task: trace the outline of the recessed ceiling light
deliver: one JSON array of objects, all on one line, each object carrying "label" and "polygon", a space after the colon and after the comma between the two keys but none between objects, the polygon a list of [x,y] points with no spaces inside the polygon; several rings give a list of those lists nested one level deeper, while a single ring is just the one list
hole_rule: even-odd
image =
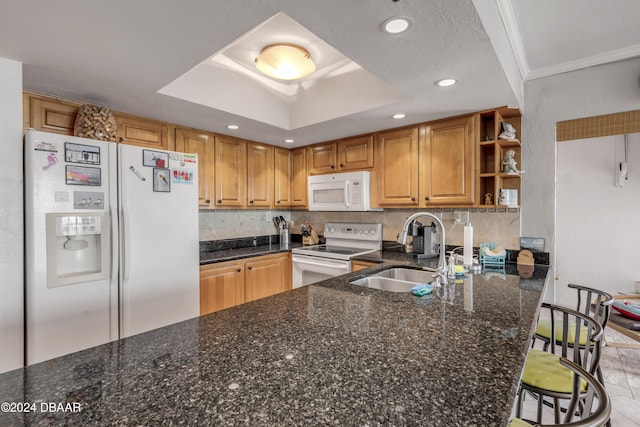
[{"label": "recessed ceiling light", "polygon": [[401,119],[406,117],[406,115],[402,113],[397,113],[399,114],[395,114],[391,117],[394,119]]},{"label": "recessed ceiling light", "polygon": [[287,143],[293,143],[294,141],[294,139],[285,139],[284,142]]},{"label": "recessed ceiling light", "polygon": [[286,44],[278,44],[265,47],[255,61],[257,69],[264,74],[271,77],[283,80],[293,80],[300,79],[309,75],[316,70],[316,66],[307,50],[299,46]]},{"label": "recessed ceiling light", "polygon": [[383,22],[382,27],[384,31],[390,34],[398,34],[408,30],[412,26],[412,21],[408,17],[401,16],[397,17],[392,17],[388,19]]},{"label": "recessed ceiling light", "polygon": [[226,126],[227,128],[231,130],[235,130],[239,129],[239,126],[238,125],[230,124]]},{"label": "recessed ceiling light", "polygon": [[454,85],[458,82],[456,79],[452,78],[446,78],[439,80],[434,83],[438,86],[443,87],[448,87]]}]

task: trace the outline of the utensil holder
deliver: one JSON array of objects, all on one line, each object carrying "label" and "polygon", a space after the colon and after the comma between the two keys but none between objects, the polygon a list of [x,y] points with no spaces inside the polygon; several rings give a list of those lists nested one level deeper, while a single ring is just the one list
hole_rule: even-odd
[{"label": "utensil holder", "polygon": [[289,240],[290,242],[289,230],[287,229],[281,229],[279,238],[280,242],[280,249],[283,250],[288,250],[290,245]]}]

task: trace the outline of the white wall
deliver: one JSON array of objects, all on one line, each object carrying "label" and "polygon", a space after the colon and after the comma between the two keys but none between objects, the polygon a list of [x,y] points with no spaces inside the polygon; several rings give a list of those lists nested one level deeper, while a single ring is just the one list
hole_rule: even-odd
[{"label": "white wall", "polygon": [[[633,59],[525,82],[523,126],[522,169],[527,170],[522,179],[522,204],[521,225],[522,235],[544,237],[554,265],[558,269],[567,257],[573,257],[573,253],[557,253],[555,234],[555,201],[556,157],[555,124],[560,121],[640,109],[640,89],[638,85],[638,77],[640,73],[640,58]],[[592,273],[608,268],[602,264],[590,265],[585,263],[581,268]],[[589,211],[576,212],[576,221],[580,224],[585,223],[591,216]]]},{"label": "white wall", "polygon": [[522,235],[544,237],[549,251],[554,253],[554,217],[555,169],[556,159],[555,124],[560,121],[640,109],[640,89],[637,84],[640,73],[640,57],[636,59],[598,66],[525,82],[522,146],[522,169],[526,171],[521,180],[522,188]]},{"label": "white wall", "polygon": [[571,282],[593,287],[613,293],[621,291],[632,291],[634,281],[640,281],[640,271],[636,268],[640,255],[640,134],[629,135],[628,152],[629,178],[621,188],[614,186],[614,170],[616,162],[615,148],[622,149],[624,136],[616,136],[559,142],[557,148],[556,218],[557,283],[557,301],[565,300],[574,294],[565,285]]},{"label": "white wall", "polygon": [[0,57],[0,143],[2,147],[2,154],[0,158],[0,171],[2,171],[2,183],[0,183],[0,349],[0,373],[23,366],[23,288],[24,284],[23,269],[23,185],[22,160],[23,156],[22,141],[22,63]]}]

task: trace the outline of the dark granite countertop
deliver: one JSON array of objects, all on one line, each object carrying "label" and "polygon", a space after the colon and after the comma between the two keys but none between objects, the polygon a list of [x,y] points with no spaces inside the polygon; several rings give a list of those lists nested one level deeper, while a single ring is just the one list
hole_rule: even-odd
[{"label": "dark granite countertop", "polygon": [[298,244],[290,244],[289,248],[285,249],[281,249],[279,244],[275,244],[271,245],[262,245],[239,248],[210,251],[200,251],[200,265],[204,265],[214,263],[234,260],[278,253],[283,252],[289,252],[293,245],[300,245]]},{"label": "dark granite countertop", "polygon": [[[514,265],[506,270],[470,275],[450,289],[447,297],[435,295],[421,298],[406,294],[378,291],[349,284],[348,279],[364,274],[359,271],[239,306],[0,375],[0,402],[35,403],[35,412],[21,414],[0,412],[0,425],[252,425],[280,426],[323,425],[502,426],[508,421],[548,270],[538,266],[529,280],[516,275]],[[81,412],[42,412],[42,403],[64,404],[78,401]],[[406,258],[395,260],[387,253],[363,273],[412,262]]]}]

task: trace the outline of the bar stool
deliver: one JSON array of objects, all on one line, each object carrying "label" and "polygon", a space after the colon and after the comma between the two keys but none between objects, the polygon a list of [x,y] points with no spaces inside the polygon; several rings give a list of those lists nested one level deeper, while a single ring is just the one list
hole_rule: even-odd
[{"label": "bar stool", "polygon": [[[569,369],[573,372],[572,389],[572,393],[570,402],[566,410],[565,418],[561,424],[535,424],[535,426],[542,427],[549,427],[557,425],[561,425],[571,427],[601,427],[609,422],[611,411],[611,406],[610,399],[603,386],[594,376],[590,374],[578,365],[563,357],[558,360],[560,365]],[[579,409],[579,404],[583,382],[586,382],[586,395],[584,398],[585,403],[580,410],[582,414],[579,420],[574,420],[576,409]],[[509,423],[509,427],[530,427],[531,424],[519,418],[515,418]]]},{"label": "bar stool", "polygon": [[[592,288],[575,284],[568,284],[569,288],[576,289],[577,293],[577,300],[576,311],[580,312],[596,320],[604,330],[609,319],[613,302],[613,297],[609,293]],[[540,319],[537,324],[533,339],[532,348],[538,339],[543,341],[543,349],[546,350],[550,342],[550,322],[546,319]],[[597,378],[600,383],[604,385],[604,379],[599,365],[596,374]],[[582,332],[582,337],[579,344],[583,349],[586,339],[585,328],[583,325]],[[574,345],[574,338],[570,333],[568,345]]]},{"label": "bar stool", "polygon": [[[550,336],[555,337],[544,350],[533,348],[529,349],[525,363],[518,393],[518,398],[516,410],[516,417],[520,418],[525,395],[528,391],[537,397],[537,417],[536,422],[541,422],[544,397],[550,397],[553,401],[554,421],[559,424],[561,408],[559,400],[568,400],[572,398],[573,389],[571,380],[572,374],[570,370],[559,363],[560,356],[569,359],[594,376],[599,364],[600,358],[601,340],[603,333],[602,327],[595,319],[583,313],[569,308],[543,303],[541,312],[547,311],[550,327]],[[586,397],[587,387],[587,381],[581,381],[581,398]],[[572,345],[571,342],[583,343],[583,345]]]}]

